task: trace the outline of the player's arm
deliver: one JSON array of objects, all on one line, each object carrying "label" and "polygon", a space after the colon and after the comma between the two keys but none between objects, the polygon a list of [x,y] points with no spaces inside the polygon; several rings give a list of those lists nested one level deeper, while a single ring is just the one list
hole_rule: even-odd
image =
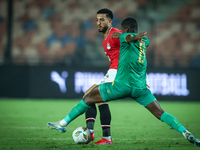
[{"label": "player's arm", "polygon": [[145,36],[147,32],[143,32],[141,33],[140,33],[136,35],[132,36],[134,35],[129,34],[125,37],[126,41],[126,42],[130,43],[131,42],[137,42],[137,40],[138,40],[143,43],[145,43],[141,40],[146,37],[147,36]]},{"label": "player's arm", "polygon": [[[130,34],[129,33],[126,37],[126,42],[130,43],[131,42],[137,42],[137,40],[140,40],[140,42],[145,43],[141,40],[146,37],[147,36],[145,36],[147,32],[143,32],[141,33],[140,33],[134,36]],[[113,38],[119,38],[122,33],[120,32],[112,32],[114,33],[110,36]]]},{"label": "player's arm", "polygon": [[119,39],[119,38],[122,33],[120,32],[113,32],[113,34],[111,34],[111,38],[115,38]]}]

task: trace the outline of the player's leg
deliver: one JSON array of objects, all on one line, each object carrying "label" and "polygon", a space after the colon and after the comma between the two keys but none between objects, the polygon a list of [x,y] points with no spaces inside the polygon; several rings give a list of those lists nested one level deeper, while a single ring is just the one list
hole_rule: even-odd
[{"label": "player's leg", "polygon": [[[152,93],[151,93],[149,89],[143,89],[145,90],[141,90],[139,98],[136,98],[135,100],[149,110],[155,117],[164,122],[173,128],[178,131],[189,141],[195,146],[200,146],[200,144],[199,140],[194,137],[194,135],[193,135],[188,131],[186,129],[173,115],[167,113],[163,110],[158,102]],[[134,93],[135,91],[131,92]],[[137,93],[139,93],[138,90]]]},{"label": "player's leg", "polygon": [[93,141],[95,138],[94,129],[94,125],[97,113],[96,106],[96,104],[92,104],[89,109],[85,112],[86,123],[86,127],[90,130],[92,138]]},{"label": "player's leg", "polygon": [[[103,135],[102,139],[95,143],[96,144],[108,144],[106,143],[110,144],[112,143],[111,136],[110,128],[111,120],[111,114],[108,103],[104,102],[105,103],[98,103],[98,106],[100,114],[100,119],[102,130]],[[117,70],[115,69],[109,69],[105,76],[104,77],[98,84],[104,83],[113,82],[116,76]]]},{"label": "player's leg", "polygon": [[113,100],[124,98],[130,95],[131,90],[129,86],[127,86],[123,83],[116,83],[112,82],[114,83],[109,83],[101,84],[93,89],[73,108],[65,118],[57,123],[58,122],[49,122],[48,121],[47,126],[53,129],[59,130],[60,128],[65,127],[72,121],[77,117],[85,112],[86,112],[89,107],[90,106],[95,103],[100,103]]},{"label": "player's leg", "polygon": [[58,122],[48,122],[47,125],[49,127],[52,129],[55,129],[61,132],[60,130],[62,130],[62,133],[66,131],[66,128],[64,131],[63,127],[65,127],[72,121],[77,117],[81,115],[82,114],[87,111],[90,106],[95,103],[103,102],[103,101],[99,92],[99,88],[98,87],[100,86],[97,86],[94,88],[73,108],[65,118]]},{"label": "player's leg", "polygon": [[172,115],[165,112],[164,111],[159,104],[157,100],[154,101],[146,106],[144,107],[146,108],[158,119],[164,122],[173,128],[178,131],[179,131],[182,135],[184,131],[186,131],[185,127],[173,116]]},{"label": "player's leg", "polygon": [[173,128],[178,131],[190,142],[195,146],[196,146],[200,147],[200,141],[194,137],[195,136],[191,134],[180,122],[172,115],[165,112],[164,111],[160,106],[157,100],[155,101],[154,101],[146,106],[146,107],[155,117],[164,122]]},{"label": "player's leg", "polygon": [[164,111],[161,107],[160,105],[152,93],[151,93],[149,89],[144,89],[143,91],[142,89],[138,98],[136,98],[137,103],[138,102],[146,108],[158,119],[164,122],[181,133],[183,133],[183,131],[187,131],[186,130],[175,117],[165,112]]},{"label": "player's leg", "polygon": [[[86,123],[86,127],[90,130],[92,138],[93,141],[95,139],[94,130],[94,125],[97,113],[96,105],[94,104],[93,103],[87,111],[86,111],[85,115]],[[83,97],[84,98],[93,88],[97,86],[95,83],[94,85],[87,90]]]},{"label": "player's leg", "polygon": [[99,141],[95,143],[96,145],[103,144],[112,144],[111,134],[110,129],[111,118],[111,114],[108,103],[106,102],[102,103],[98,103],[98,106],[100,114],[101,128],[102,126],[103,137]]},{"label": "player's leg", "polygon": [[[173,115],[169,114],[162,109],[158,101],[156,100],[145,106],[145,108],[146,108],[157,118],[173,128],[179,132],[190,142],[195,146],[200,146],[200,141],[185,128]],[[151,95],[150,97],[152,97]]]},{"label": "player's leg", "polygon": [[[123,83],[115,82],[113,82],[111,83],[100,84],[99,86],[99,90],[101,94],[102,99],[105,101],[107,101],[119,99],[127,97],[130,95],[131,89],[130,87]],[[104,144],[113,144],[113,143],[110,136],[109,138],[110,131],[110,128],[106,128],[106,126],[110,124],[111,116],[109,116],[107,115],[111,112],[107,112],[104,114],[100,115],[102,127],[103,129],[103,138],[94,144],[97,144],[95,145]],[[109,109],[107,104],[107,108],[106,105],[106,104],[102,104],[104,105],[99,106],[100,110],[100,112],[103,112]],[[104,109],[102,108],[101,107],[101,106],[105,106]],[[103,125],[105,125],[105,126],[104,128]]]}]

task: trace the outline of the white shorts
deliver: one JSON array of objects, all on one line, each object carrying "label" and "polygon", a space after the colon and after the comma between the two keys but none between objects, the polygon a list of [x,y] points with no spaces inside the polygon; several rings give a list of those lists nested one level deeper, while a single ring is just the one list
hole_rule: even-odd
[{"label": "white shorts", "polygon": [[104,77],[105,78],[103,78],[96,84],[98,85],[103,83],[112,82],[113,82],[115,78],[117,73],[117,69],[109,69]]}]

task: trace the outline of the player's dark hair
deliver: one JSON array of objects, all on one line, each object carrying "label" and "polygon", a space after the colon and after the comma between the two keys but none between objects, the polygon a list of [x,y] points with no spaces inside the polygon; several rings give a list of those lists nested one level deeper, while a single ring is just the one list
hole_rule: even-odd
[{"label": "player's dark hair", "polygon": [[137,33],[138,32],[138,28],[137,21],[133,18],[129,17],[125,19],[124,19],[121,24],[121,27],[122,25],[124,29],[129,29],[129,32]]},{"label": "player's dark hair", "polygon": [[113,15],[112,11],[106,8],[102,9],[101,9],[96,13],[99,14],[106,14],[106,17],[112,19],[113,19]]}]

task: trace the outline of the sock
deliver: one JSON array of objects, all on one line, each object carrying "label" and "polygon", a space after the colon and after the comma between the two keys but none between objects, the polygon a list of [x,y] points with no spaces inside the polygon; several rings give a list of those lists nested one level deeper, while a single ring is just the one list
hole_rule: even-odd
[{"label": "sock", "polygon": [[107,136],[109,137],[102,137],[108,140],[109,141],[111,141],[111,136]]},{"label": "sock", "polygon": [[110,127],[102,127],[103,133],[103,137],[106,138],[104,137],[109,137],[111,135],[110,132]]},{"label": "sock", "polygon": [[94,130],[90,129],[89,129],[91,133],[94,133]]},{"label": "sock", "polygon": [[87,111],[90,106],[89,106],[85,103],[83,99],[69,112],[69,113],[64,119],[66,122],[68,124],[77,117]]},{"label": "sock", "polygon": [[61,126],[67,126],[67,122],[63,119],[59,122]]},{"label": "sock", "polygon": [[90,128],[90,131],[94,129],[94,125],[96,116],[97,114],[96,105],[94,104],[92,104],[90,108],[86,111],[85,115],[86,121],[86,126],[89,130]]},{"label": "sock", "polygon": [[178,131],[182,134],[185,135],[183,134],[185,130],[186,132],[186,128],[173,116],[165,112],[164,112],[161,117],[160,120],[164,122],[173,128]]},{"label": "sock", "polygon": [[188,130],[184,130],[186,131],[182,131],[184,132],[182,133],[185,138],[187,139],[186,134],[187,133],[189,132],[190,133]]},{"label": "sock", "polygon": [[99,106],[100,115],[100,119],[103,132],[103,137],[109,137],[111,135],[110,130],[111,115],[108,104],[104,104]]}]

